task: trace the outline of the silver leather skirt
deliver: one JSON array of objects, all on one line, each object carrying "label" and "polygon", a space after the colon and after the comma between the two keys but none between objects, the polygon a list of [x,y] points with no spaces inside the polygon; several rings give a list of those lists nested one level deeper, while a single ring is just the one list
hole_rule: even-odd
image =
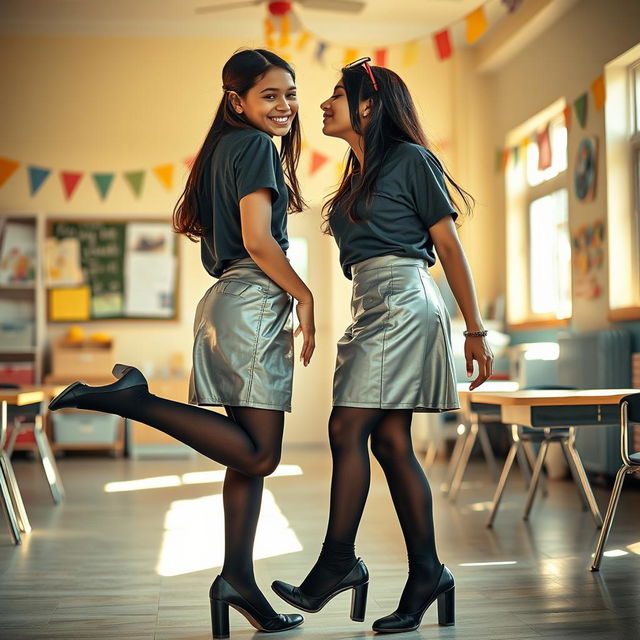
[{"label": "silver leather skirt", "polygon": [[220,406],[239,406],[291,411],[293,364],[292,301],[290,296],[264,274],[251,258],[245,258],[233,262],[203,297],[197,307],[194,324],[193,364],[190,383],[190,404]]},{"label": "silver leather skirt", "polygon": [[450,336],[450,319],[440,293],[429,273],[425,261],[421,259],[388,255],[368,259],[352,266],[353,286],[351,308],[353,321],[339,341],[333,388],[333,406],[345,406],[390,409],[410,409],[420,412],[440,412],[459,408]]}]

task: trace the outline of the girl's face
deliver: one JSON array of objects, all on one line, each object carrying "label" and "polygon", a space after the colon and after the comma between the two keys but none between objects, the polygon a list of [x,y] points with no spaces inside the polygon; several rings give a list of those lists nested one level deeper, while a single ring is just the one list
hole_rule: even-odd
[{"label": "girl's face", "polygon": [[[323,133],[328,136],[341,138],[349,141],[355,134],[351,123],[348,100],[344,86],[341,81],[335,86],[332,96],[323,102],[320,106],[323,112]],[[370,99],[360,103],[359,108],[360,124],[361,128],[365,128],[367,123],[367,118],[369,114],[371,106]]]},{"label": "girl's face", "polygon": [[242,97],[232,92],[230,97],[233,107],[237,113],[243,113],[249,122],[256,128],[272,136],[285,136],[290,130],[298,111],[297,93],[295,84],[290,73],[279,67],[273,67],[267,71],[261,79]]}]

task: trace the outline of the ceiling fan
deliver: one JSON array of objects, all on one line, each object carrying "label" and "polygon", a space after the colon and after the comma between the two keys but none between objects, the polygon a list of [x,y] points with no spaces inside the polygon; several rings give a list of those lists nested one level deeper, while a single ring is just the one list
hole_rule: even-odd
[{"label": "ceiling fan", "polygon": [[[237,0],[233,1],[226,1],[215,4],[211,4],[195,8],[195,13],[211,13],[226,10],[252,6],[257,6],[261,4],[266,4],[269,8],[271,12],[275,14],[284,13],[290,9],[292,4],[297,4],[303,7],[311,9],[336,11],[350,13],[358,13],[363,10],[365,6],[365,2],[357,0],[295,0],[295,2],[271,2],[268,0]],[[282,5],[279,7],[272,7],[276,11],[271,11],[271,5]]]}]

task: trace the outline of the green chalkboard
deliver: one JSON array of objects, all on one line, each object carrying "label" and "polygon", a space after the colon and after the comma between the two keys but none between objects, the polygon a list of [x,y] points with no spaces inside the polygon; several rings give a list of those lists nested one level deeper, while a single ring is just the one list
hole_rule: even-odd
[{"label": "green chalkboard", "polygon": [[[75,286],[82,284],[90,289],[89,302],[90,320],[127,318],[152,319],[176,319],[177,260],[177,243],[168,221],[135,221],[131,222],[60,220],[51,222],[49,226],[49,236],[54,239],[53,248],[59,260],[67,259],[79,264],[82,282],[76,282]],[[49,291],[75,285],[65,282],[61,287],[54,283]]]}]

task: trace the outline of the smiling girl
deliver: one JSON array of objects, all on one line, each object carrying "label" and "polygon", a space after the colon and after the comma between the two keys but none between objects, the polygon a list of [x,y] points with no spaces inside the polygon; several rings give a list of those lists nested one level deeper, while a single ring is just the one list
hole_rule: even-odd
[{"label": "smiling girl", "polygon": [[[119,381],[99,388],[76,382],[51,401],[51,410],[69,407],[114,413],[159,429],[227,467],[223,489],[225,520],[225,555],[223,569],[210,588],[213,634],[216,639],[229,636],[229,605],[241,611],[256,629],[270,632],[283,631],[302,624],[302,615],[276,614],[255,582],[252,554],[265,477],[273,472],[280,461],[285,411],[291,411],[293,360],[293,336],[304,335],[300,358],[306,367],[313,353],[315,332],[312,294],[287,261],[287,212],[301,211],[304,206],[295,173],[301,148],[295,75],[291,65],[270,51],[260,49],[239,51],[229,59],[222,70],[223,95],[209,131],[193,165],[184,190],[174,212],[174,229],[192,239],[200,239],[203,267],[217,280],[200,301],[195,316],[190,402],[195,405],[224,406],[227,417],[197,406],[176,403],[150,394],[143,374],[133,366],[115,365],[113,372]],[[299,325],[294,335],[291,326],[292,298],[295,302]],[[279,154],[272,140],[274,136],[282,139]]]}]

